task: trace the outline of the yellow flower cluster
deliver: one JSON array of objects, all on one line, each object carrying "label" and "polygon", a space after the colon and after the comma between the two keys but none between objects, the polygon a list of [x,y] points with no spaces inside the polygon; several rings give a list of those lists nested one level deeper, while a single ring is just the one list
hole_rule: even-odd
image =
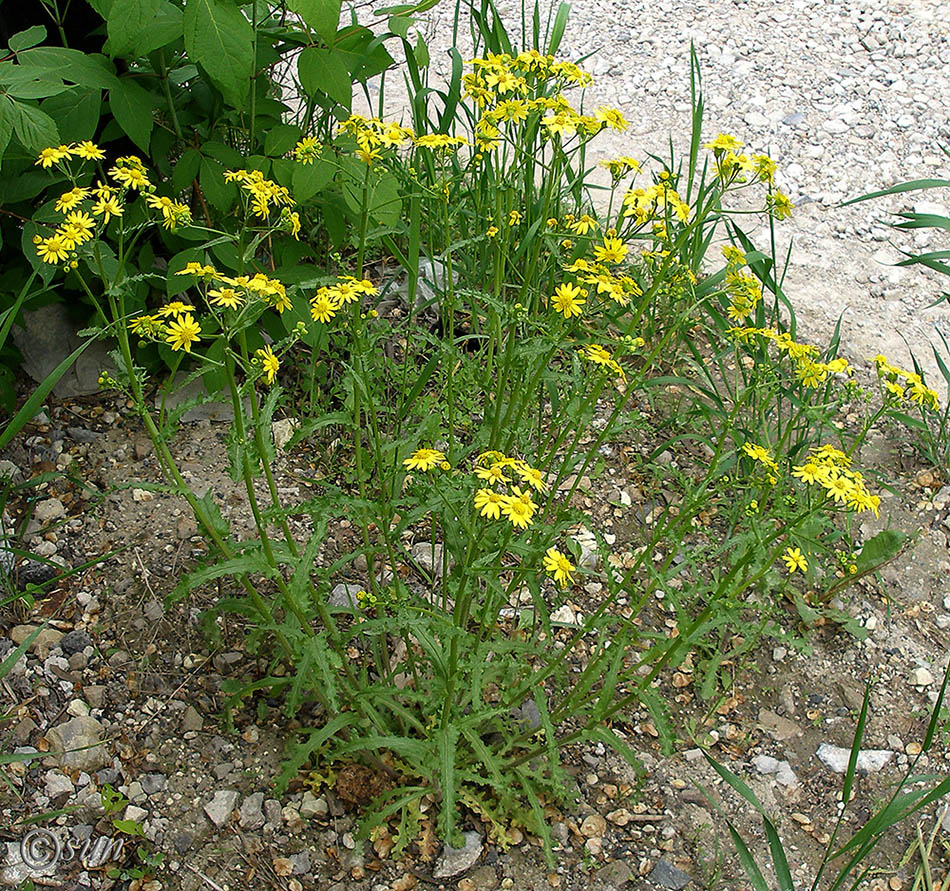
[{"label": "yellow flower cluster", "polygon": [[780,353],[788,356],[792,364],[793,372],[800,383],[807,388],[817,388],[828,379],[829,375],[846,373],[850,374],[854,371],[847,360],[839,357],[826,362],[819,361],[820,352],[815,346],[796,342],[785,332],[778,332],[773,328],[733,327],[728,330],[740,343],[747,343],[755,337],[760,337],[772,341]]},{"label": "yellow flower cluster", "polygon": [[665,208],[669,207],[675,219],[681,222],[687,222],[690,212],[690,207],[669,184],[663,176],[660,181],[646,188],[628,189],[623,200],[624,216],[632,216],[639,225],[655,220],[663,220],[665,216]]},{"label": "yellow flower cluster", "polygon": [[[604,264],[590,262],[583,258],[579,258],[573,262],[563,267],[565,271],[574,273],[583,284],[590,286],[598,296],[602,296],[620,305],[626,305],[631,295],[639,296],[642,292],[639,286],[633,278],[626,274],[617,274],[613,272]],[[557,306],[558,311],[563,311]]]},{"label": "yellow flower cluster", "polygon": [[314,320],[325,324],[329,322],[342,307],[348,303],[358,301],[361,296],[374,296],[378,294],[378,289],[367,279],[359,280],[352,276],[340,276],[334,285],[320,287],[310,301],[310,308],[311,316]]},{"label": "yellow flower cluster", "polygon": [[804,464],[793,466],[793,476],[810,485],[814,484],[822,487],[827,495],[837,503],[843,503],[849,508],[859,513],[870,509],[877,517],[879,513],[880,497],[870,493],[866,487],[861,473],[850,468],[851,460],[844,452],[829,444],[811,449]]},{"label": "yellow flower cluster", "polygon": [[180,301],[173,301],[158,309],[154,314],[133,318],[129,324],[129,329],[141,338],[166,342],[173,351],[183,350],[187,353],[191,353],[191,346],[201,340],[201,327],[191,314],[195,307]]},{"label": "yellow flower cluster", "polygon": [[631,172],[638,173],[641,169],[641,165],[637,160],[629,156],[619,156],[619,157],[599,162],[599,165],[607,169],[610,173],[613,180],[618,181]]},{"label": "yellow flower cluster", "polygon": [[730,304],[727,311],[729,318],[736,322],[744,322],[755,310],[762,297],[761,283],[753,275],[740,271],[746,262],[745,254],[732,246],[727,246],[722,249],[727,262],[724,286],[730,300]]},{"label": "yellow flower cluster", "polygon": [[75,157],[84,160],[101,160],[105,159],[105,153],[94,143],[88,140],[80,142],[45,148],[41,151],[35,163],[47,169],[62,161]]},{"label": "yellow flower cluster", "polygon": [[417,470],[423,472],[427,472],[438,466],[442,469],[449,469],[449,465],[443,452],[429,448],[420,448],[413,452],[409,458],[404,459],[403,464],[409,471]]},{"label": "yellow flower cluster", "polygon": [[[474,471],[475,476],[481,481],[489,484],[478,489],[474,496],[474,505],[479,514],[490,519],[498,519],[503,516],[516,528],[525,528],[532,523],[538,507],[532,499],[531,490],[543,491],[546,486],[541,471],[518,459],[508,457],[497,451],[489,451],[478,456]],[[520,480],[520,484],[514,484],[514,476]]]},{"label": "yellow flower cluster", "polygon": [[899,400],[906,397],[912,402],[923,407],[927,407],[935,411],[939,410],[939,396],[937,391],[925,385],[921,376],[915,372],[910,372],[891,364],[884,355],[879,354],[873,359],[881,385],[885,393]]},{"label": "yellow flower cluster", "polygon": [[749,156],[737,152],[743,147],[743,143],[730,135],[720,133],[713,141],[705,144],[705,148],[713,150],[717,174],[722,180],[744,182],[746,173],[754,176],[758,181],[772,184],[778,165],[766,155],[757,155]]},{"label": "yellow flower cluster", "polygon": [[164,228],[174,231],[179,228],[190,224],[192,220],[190,209],[184,204],[167,197],[151,194],[146,196],[146,203],[151,207],[159,211],[162,216],[162,224]]},{"label": "yellow flower cluster", "polygon": [[484,58],[474,58],[470,62],[474,69],[462,77],[465,95],[473,99],[483,108],[505,99],[527,96],[542,86],[549,93],[568,86],[587,86],[593,82],[593,78],[574,63],[556,60],[553,56],[530,50],[514,56],[507,53],[491,54]]},{"label": "yellow flower cluster", "polygon": [[592,363],[610,370],[619,378],[625,381],[626,377],[624,370],[607,349],[598,344],[590,344],[580,348],[579,353],[582,358]]},{"label": "yellow flower cluster", "polygon": [[243,190],[249,194],[251,200],[250,207],[253,214],[263,219],[267,219],[272,208],[292,207],[295,203],[286,188],[266,179],[260,171],[239,169],[225,172],[224,179],[228,182],[238,182]]}]

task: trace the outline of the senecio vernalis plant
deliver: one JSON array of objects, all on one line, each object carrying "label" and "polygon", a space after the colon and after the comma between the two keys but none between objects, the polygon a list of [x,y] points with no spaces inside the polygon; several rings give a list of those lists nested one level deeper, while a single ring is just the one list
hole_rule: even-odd
[{"label": "senecio vernalis plant", "polygon": [[[90,141],[47,148],[36,162],[70,185],[36,214],[35,262],[75,277],[118,347],[101,384],[127,394],[155,444],[169,492],[187,499],[210,546],[210,559],[180,582],[175,596],[226,576],[234,587],[210,612],[237,614],[271,663],[271,673],[233,691],[232,709],[261,687],[284,693],[288,715],[313,702],[321,718],[292,737],[279,788],[308,766],[313,780],[337,763],[359,759],[383,776],[363,826],[376,833],[398,815],[399,846],[436,810],[443,839],[454,840],[461,807],[504,845],[514,825],[541,836],[550,855],[549,809],[570,797],[559,753],[574,741],[601,740],[637,763],[621,717],[644,703],[665,728],[660,676],[742,609],[749,592],[784,588],[790,577],[837,578],[838,566],[822,569],[834,515],[879,509],[847,450],[821,441],[832,388],[847,377],[847,362],[796,342],[762,292],[778,292],[754,250],[729,247],[721,273],[706,275],[703,259],[736,190],[763,189],[760,211],[781,220],[792,207],[773,182],[776,164],[723,134],[706,144],[708,161],[699,166],[701,113],[695,115],[688,167],[654,158],[657,169],[626,156],[604,161],[612,185],[606,213],[589,201],[584,149],[603,130],[627,127],[616,108],[580,113],[563,93],[591,82],[579,66],[532,50],[475,58],[460,79],[454,116],[432,133],[423,103],[414,103],[414,126],[353,114],[329,138],[305,135],[272,172],[250,162],[225,174],[237,193],[230,212],[214,216],[151,176],[135,156],[107,160]],[[668,482],[680,489],[677,502],[655,512],[627,553],[601,559],[579,546],[578,488],[620,429],[633,430],[653,395],[686,382],[698,426],[669,440],[706,449],[694,473]],[[160,348],[172,370],[164,395],[178,374],[215,381],[235,411],[227,445],[233,477],[243,483],[258,535],[239,539],[208,492],[199,498],[178,468],[171,445],[183,410],[147,400],[149,374],[135,359],[142,344]],[[350,482],[315,479],[316,497],[287,505],[277,484],[271,426],[288,370],[307,366],[313,388],[318,364],[330,390],[310,393],[291,446],[332,426],[344,445]],[[289,280],[274,270],[277,239],[321,242],[332,215],[312,195],[297,200],[298,186],[323,177],[325,195],[354,224],[341,250]],[[329,562],[317,561],[331,523],[345,517],[359,530],[359,547]],[[664,590],[675,591],[676,635],[652,634],[639,618]],[[187,236],[190,253],[135,272],[132,252]],[[409,281],[405,309],[384,311],[392,281],[381,274],[381,257],[395,257]],[[682,378],[679,357],[697,356],[699,329],[713,346],[705,377]],[[343,606],[329,595],[334,584],[355,573],[361,556],[360,593]],[[419,304],[421,259],[441,267],[436,296]],[[721,535],[705,535],[698,518],[722,511]],[[584,607],[579,586],[592,573],[604,583]],[[692,573],[669,584],[683,554]]]}]

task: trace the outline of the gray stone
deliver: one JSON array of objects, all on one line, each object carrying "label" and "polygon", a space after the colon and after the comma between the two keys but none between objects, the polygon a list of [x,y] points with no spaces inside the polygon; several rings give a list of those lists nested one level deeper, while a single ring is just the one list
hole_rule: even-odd
[{"label": "gray stone", "polygon": [[65,635],[59,642],[59,645],[66,656],[70,656],[83,650],[88,646],[93,646],[93,641],[90,635],[86,632],[82,630],[73,630]]},{"label": "gray stone", "polygon": [[154,623],[160,621],[164,616],[164,608],[158,601],[153,599],[147,602],[144,607],[144,615],[149,621]]},{"label": "gray stone", "polygon": [[615,860],[598,869],[594,874],[594,879],[596,884],[602,887],[612,889],[621,887],[633,879],[633,873],[629,866],[622,861]]},{"label": "gray stone", "polygon": [[44,763],[61,767],[89,771],[95,770],[109,763],[110,757],[107,748],[102,744],[103,728],[99,721],[87,716],[79,716],[49,730],[46,734],[46,739],[50,746],[50,751]]},{"label": "gray stone", "polygon": [[152,795],[165,789],[167,785],[167,779],[165,775],[158,773],[143,774],[139,779],[142,789],[146,795]]},{"label": "gray stone", "polygon": [[280,826],[282,815],[282,809],[279,801],[275,799],[266,799],[263,804],[263,809],[266,819],[266,823],[274,827]]},{"label": "gray stone", "polygon": [[45,777],[45,784],[46,794],[51,798],[64,793],[72,794],[75,790],[74,786],[71,780],[61,772],[57,770],[50,770]]},{"label": "gray stone", "polygon": [[252,830],[262,827],[265,821],[262,809],[264,798],[264,794],[259,791],[248,796],[242,803],[239,810],[239,818],[240,826],[245,829]]},{"label": "gray stone", "polygon": [[[200,378],[174,390],[165,401],[166,411],[177,408],[188,402],[195,403],[182,413],[181,421],[188,423],[207,420],[211,422],[230,423],[235,418],[231,401],[217,400],[208,394]],[[155,399],[155,408],[160,407],[163,396],[160,392]],[[250,399],[245,399],[246,414],[250,414]]]},{"label": "gray stone", "polygon": [[[85,341],[77,335],[77,326],[70,318],[65,305],[61,303],[53,303],[35,310],[22,312],[22,324],[14,325],[11,332],[14,342],[23,355],[23,369],[37,384],[46,380],[59,364]],[[99,393],[98,379],[102,370],[114,370],[114,366],[108,354],[109,348],[105,342],[91,344],[59,380],[52,392],[61,398]]]},{"label": "gray stone", "polygon": [[66,516],[65,505],[57,498],[49,498],[39,502],[35,506],[33,513],[33,519],[40,524],[44,525]]},{"label": "gray stone", "polygon": [[203,720],[201,716],[193,706],[189,705],[185,710],[182,715],[180,726],[183,732],[196,731],[200,731],[203,726]]},{"label": "gray stone", "polygon": [[[817,752],[817,757],[830,769],[836,773],[845,773],[848,767],[850,756],[850,749],[836,746],[826,743],[820,743]],[[894,757],[894,752],[890,750],[861,750],[858,755],[856,763],[857,770],[863,773],[871,773],[881,769]]]},{"label": "gray stone", "polygon": [[783,717],[768,709],[761,709],[758,716],[758,723],[775,741],[784,741],[801,734],[801,729],[797,723],[789,719]]},{"label": "gray stone", "polygon": [[218,790],[210,801],[204,804],[203,809],[210,821],[219,829],[228,822],[240,797],[238,792],[234,790]]},{"label": "gray stone", "polygon": [[99,709],[104,707],[106,695],[106,689],[105,685],[88,685],[83,687],[83,694],[90,707],[95,709]]},{"label": "gray stone", "polygon": [[433,877],[437,879],[450,878],[460,874],[471,868],[482,854],[483,842],[481,835],[474,831],[464,832],[464,845],[460,848],[455,848],[449,845],[445,845],[434,870]]},{"label": "gray stone", "polygon": [[98,432],[79,427],[66,427],[66,433],[70,439],[78,443],[85,444],[89,444],[96,441],[102,434]]},{"label": "gray stone", "polygon": [[[45,660],[49,654],[50,650],[57,645],[63,637],[63,633],[55,629],[46,627],[42,629],[30,645],[28,649],[41,659]],[[36,630],[37,626],[31,625],[17,625],[10,630],[10,637],[13,642],[18,645],[22,643]]]},{"label": "gray stone", "polygon": [[313,817],[325,817],[329,812],[328,802],[322,797],[317,797],[309,790],[304,793],[299,809],[300,816],[306,819]]},{"label": "gray stone", "polygon": [[444,568],[446,572],[450,572],[454,562],[450,556],[446,559],[443,545],[439,542],[434,545],[430,542],[418,542],[412,546],[411,553],[413,560],[428,573],[435,576],[437,581],[441,576]]},{"label": "gray stone", "polygon": [[666,861],[660,859],[648,876],[649,881],[660,887],[674,891],[681,891],[687,887],[691,881],[690,876]]},{"label": "gray stone", "polygon": [[328,602],[328,606],[338,609],[360,609],[359,601],[357,596],[359,592],[364,590],[363,586],[355,584],[341,583],[335,586],[331,591]]},{"label": "gray stone", "polygon": [[307,873],[311,870],[310,850],[306,848],[293,855],[289,858],[292,865],[292,870],[294,875],[303,875]]}]

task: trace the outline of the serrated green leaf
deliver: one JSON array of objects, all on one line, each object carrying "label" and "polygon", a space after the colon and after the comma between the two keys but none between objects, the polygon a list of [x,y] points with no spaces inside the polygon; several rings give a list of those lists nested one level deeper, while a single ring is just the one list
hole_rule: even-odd
[{"label": "serrated green leaf", "polygon": [[110,91],[110,107],[117,122],[122,129],[143,151],[147,152],[153,125],[153,99],[148,92],[128,78],[122,78]]},{"label": "serrated green leaf", "polygon": [[319,158],[313,164],[296,164],[292,179],[293,194],[296,201],[302,203],[307,201],[326,187],[332,179],[335,171],[334,165],[329,161],[323,158]]},{"label": "serrated green leaf", "polygon": [[13,134],[15,113],[12,107],[13,100],[4,96],[0,96],[0,167],[2,167],[3,155],[10,140]]},{"label": "serrated green leaf", "polygon": [[52,118],[40,109],[27,104],[14,102],[11,107],[14,111],[13,126],[14,132],[21,143],[29,151],[37,153],[46,147],[57,145],[60,141],[58,129]]},{"label": "serrated green leaf", "polygon": [[352,86],[346,56],[328,48],[308,47],[298,57],[298,75],[302,87],[309,96],[323,94],[349,110],[352,100]]},{"label": "serrated green leaf", "polygon": [[68,135],[75,141],[94,138],[100,118],[102,102],[102,91],[97,88],[82,89],[77,87],[64,94],[47,99],[43,104],[43,110],[53,118],[60,132]]},{"label": "serrated green leaf", "polygon": [[102,54],[89,54],[63,47],[38,47],[20,54],[21,65],[44,71],[50,75],[84,87],[103,89],[112,89],[118,82],[113,64]]},{"label": "serrated green leaf", "polygon": [[137,47],[143,29],[147,29],[158,10],[160,0],[113,0],[107,21],[107,31],[111,50],[114,55],[125,55]]},{"label": "serrated green leaf", "polygon": [[250,24],[238,7],[227,0],[188,0],[185,6],[183,23],[185,47],[191,61],[202,67],[230,104],[235,107],[241,107],[247,95],[252,74],[254,34]]}]

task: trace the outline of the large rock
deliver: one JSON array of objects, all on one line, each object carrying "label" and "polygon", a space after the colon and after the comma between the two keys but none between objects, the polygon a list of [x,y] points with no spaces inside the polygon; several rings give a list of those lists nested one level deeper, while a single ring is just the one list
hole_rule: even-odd
[{"label": "large rock", "polygon": [[47,732],[46,739],[50,746],[50,751],[44,763],[49,765],[75,769],[91,772],[110,763],[109,752],[102,743],[103,727],[97,720],[88,716],[79,716],[53,728]]},{"label": "large rock", "polygon": [[[76,332],[85,325],[71,320],[64,304],[55,303],[21,313],[22,324],[14,325],[11,332],[14,342],[23,356],[23,370],[37,383],[44,381],[62,361],[85,341]],[[99,392],[98,379],[102,370],[115,370],[108,354],[108,345],[104,342],[90,344],[53,388],[53,393],[61,398],[93,394]]]}]

